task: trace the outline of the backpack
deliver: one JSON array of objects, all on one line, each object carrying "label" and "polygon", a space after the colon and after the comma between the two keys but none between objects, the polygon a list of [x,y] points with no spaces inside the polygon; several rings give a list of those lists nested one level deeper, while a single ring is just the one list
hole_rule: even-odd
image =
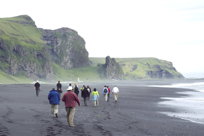
[{"label": "backpack", "polygon": [[107,93],[108,91],[106,87],[104,90],[104,93]]}]

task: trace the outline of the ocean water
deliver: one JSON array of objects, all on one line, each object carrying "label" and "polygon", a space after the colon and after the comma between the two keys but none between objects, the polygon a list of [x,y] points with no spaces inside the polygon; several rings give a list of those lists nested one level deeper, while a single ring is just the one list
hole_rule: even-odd
[{"label": "ocean water", "polygon": [[[183,97],[176,98],[164,97],[160,98],[164,100],[165,101],[159,102],[159,106],[168,107],[170,107],[176,111],[174,112],[160,112],[169,116],[186,120],[190,121],[195,123],[204,124],[204,81],[200,82],[184,83],[180,83],[169,85],[162,85],[158,86],[157,84],[157,87],[164,87],[179,88],[183,88],[192,89],[196,91],[182,92],[182,94],[187,94],[187,96]],[[179,93],[181,93],[180,91]]]}]

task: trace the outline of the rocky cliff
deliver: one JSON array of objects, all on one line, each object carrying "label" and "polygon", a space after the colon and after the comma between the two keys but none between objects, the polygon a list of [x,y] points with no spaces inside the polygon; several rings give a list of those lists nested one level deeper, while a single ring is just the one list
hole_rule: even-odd
[{"label": "rocky cliff", "polygon": [[16,75],[25,75],[26,77],[37,78],[47,78],[54,74],[53,71],[52,64],[55,63],[61,66],[66,69],[81,67],[89,65],[88,51],[85,48],[85,42],[83,38],[77,34],[77,32],[68,28],[63,28],[55,30],[46,30],[37,28],[34,21],[27,15],[22,15],[24,16],[19,16],[11,18],[4,18],[0,19],[0,70],[9,74]]},{"label": "rocky cliff", "polygon": [[[179,74],[175,74],[176,71],[178,73],[175,68],[174,68],[172,64],[169,65],[171,65],[168,69],[168,70],[163,68],[159,65],[153,65],[148,67],[153,70],[148,70],[146,73],[147,76],[151,78],[165,79],[166,78],[183,78],[183,75]],[[169,71],[174,71],[174,73],[173,73]]]},{"label": "rocky cliff", "polygon": [[41,29],[42,34],[43,36],[43,40],[46,41],[46,44],[49,50],[50,56],[51,54],[51,59],[57,64],[58,64],[64,68],[67,69],[80,67],[87,66],[89,63],[88,53],[86,49],[85,48],[85,43],[84,39],[80,36],[79,36],[77,32],[68,28],[59,28],[61,29],[53,30],[47,30]]},{"label": "rocky cliff", "polygon": [[12,75],[23,75],[27,77],[35,78],[36,77],[40,78],[44,78],[51,74],[52,74],[52,69],[50,66],[50,59],[49,59],[47,50],[45,48],[39,49],[41,50],[32,49],[28,47],[22,47],[21,45],[13,43],[15,44],[11,46],[9,46],[2,40],[0,40],[0,58],[1,64],[0,69],[5,72]]}]

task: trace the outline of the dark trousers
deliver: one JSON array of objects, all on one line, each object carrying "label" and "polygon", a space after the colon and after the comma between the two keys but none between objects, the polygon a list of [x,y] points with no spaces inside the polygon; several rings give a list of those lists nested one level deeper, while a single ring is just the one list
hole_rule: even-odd
[{"label": "dark trousers", "polygon": [[83,97],[84,101],[84,105],[87,106],[87,101],[88,97]]}]

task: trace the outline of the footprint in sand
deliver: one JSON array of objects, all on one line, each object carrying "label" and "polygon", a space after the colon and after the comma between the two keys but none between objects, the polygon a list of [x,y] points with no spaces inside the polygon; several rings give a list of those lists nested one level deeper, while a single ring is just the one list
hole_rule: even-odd
[{"label": "footprint in sand", "polygon": [[12,123],[14,122],[10,119],[10,115],[13,114],[13,110],[9,107],[7,107],[7,111],[8,110],[2,117],[7,123]]},{"label": "footprint in sand", "polygon": [[100,133],[105,136],[112,136],[112,135],[111,131],[105,130],[103,127],[103,126],[96,124],[95,127],[98,131],[99,130]]},{"label": "footprint in sand", "polygon": [[78,124],[80,125],[77,125],[77,127],[73,128],[72,134],[74,135],[81,136],[92,136],[88,134],[87,134],[84,129],[82,124]]},{"label": "footprint in sand", "polygon": [[6,127],[1,124],[0,125],[0,136],[8,136],[9,135],[9,131],[7,127]]}]

